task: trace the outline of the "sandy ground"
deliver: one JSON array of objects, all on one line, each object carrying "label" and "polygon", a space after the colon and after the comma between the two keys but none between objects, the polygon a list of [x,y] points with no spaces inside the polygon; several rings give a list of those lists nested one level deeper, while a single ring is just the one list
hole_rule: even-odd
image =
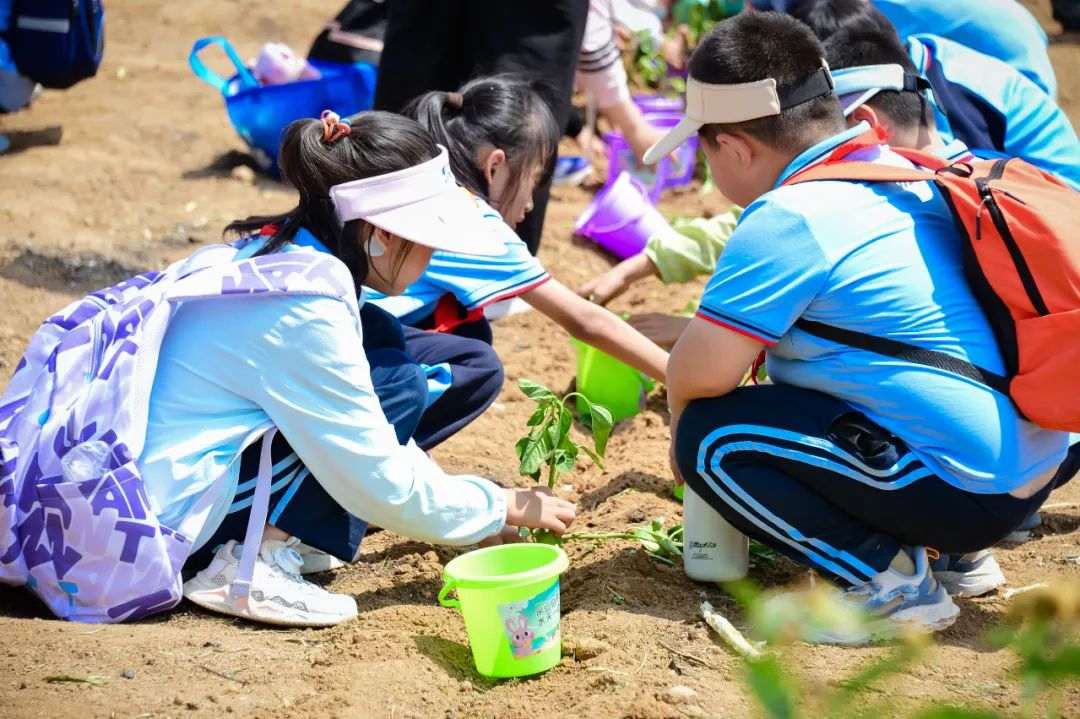
[{"label": "sandy ground", "polygon": [[[486,681],[473,670],[461,617],[436,603],[442,565],[461,550],[434,548],[382,532],[366,541],[359,564],[318,578],[333,590],[355,595],[361,610],[359,621],[325,631],[275,630],[214,616],[185,604],[168,615],[135,625],[97,627],[56,622],[22,590],[0,588],[0,712],[5,716],[200,716],[517,717],[533,715],[643,719],[690,716],[744,716],[753,712],[736,659],[714,643],[696,615],[702,596],[738,618],[732,602],[718,588],[692,584],[677,570],[659,566],[623,543],[569,546],[572,566],[563,581],[563,632],[568,646],[590,646],[539,678],[501,682]],[[48,92],[27,112],[0,118],[0,128],[14,139],[16,151],[0,160],[0,375],[8,377],[31,332],[47,314],[88,290],[178,257],[215,238],[233,217],[287,208],[292,198],[279,184],[245,172],[215,169],[218,158],[243,146],[227,124],[220,97],[192,76],[184,58],[196,37],[223,32],[249,57],[263,41],[282,40],[304,49],[334,4],[309,0],[256,6],[239,2],[115,0],[109,4],[108,52],[99,76],[64,93]],[[963,615],[926,656],[865,700],[879,704],[873,715],[895,715],[920,702],[956,702],[1015,711],[1020,697],[1011,654],[991,649],[983,635],[1003,615],[1004,599],[996,595],[962,602]],[[513,386],[518,377],[537,378],[560,390],[571,386],[574,356],[563,332],[532,313],[505,319],[496,327],[496,347],[506,361],[508,381],[499,403],[470,429],[434,453],[447,468],[517,484],[513,442],[531,409]],[[679,519],[681,507],[669,498],[670,478],[666,465],[667,418],[656,396],[642,414],[616,427],[605,471],[580,467],[558,491],[579,502],[581,528],[620,529],[658,515]],[[1077,576],[1079,513],[1075,506],[1050,510],[1034,542],[997,551],[1012,586]],[[541,255],[550,271],[574,287],[607,267],[611,260],[569,237],[572,224],[595,188],[556,191]],[[785,660],[816,694],[883,655],[886,650],[796,647]],[[615,304],[616,309],[676,311],[701,293],[701,283],[671,289],[648,281]],[[1080,47],[1066,39],[1051,46],[1064,106],[1080,119]],[[705,214],[723,209],[724,199],[688,193],[665,199],[664,210],[674,214]],[[768,586],[798,577],[793,563],[754,567],[751,578]],[[46,676],[97,674],[108,679],[106,686],[46,683]],[[1073,485],[1053,496],[1052,504],[1080,501],[1080,487]],[[674,685],[689,686],[696,696],[674,701],[667,692]],[[1065,716],[1080,716],[1080,694],[1066,697]],[[1031,3],[1054,36],[1046,0]]]}]

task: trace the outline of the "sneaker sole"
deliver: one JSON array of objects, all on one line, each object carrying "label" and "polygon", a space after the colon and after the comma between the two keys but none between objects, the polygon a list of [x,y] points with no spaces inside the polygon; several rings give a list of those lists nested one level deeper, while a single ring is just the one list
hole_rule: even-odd
[{"label": "sneaker sole", "polygon": [[894,640],[900,634],[910,631],[921,633],[941,631],[951,626],[959,616],[960,608],[950,600],[946,602],[941,602],[931,605],[918,606],[899,611],[887,617],[870,623],[861,634],[850,636],[828,635],[818,635],[808,640],[812,643],[842,646],[860,646]]},{"label": "sneaker sole", "polygon": [[552,185],[557,187],[578,186],[582,184],[592,171],[592,166],[583,169],[557,179],[553,179]]},{"label": "sneaker sole", "polygon": [[977,597],[982,596],[1006,584],[1006,578],[1000,571],[984,574],[977,574],[942,571],[934,573],[934,577],[946,590],[951,597]]},{"label": "sneaker sole", "polygon": [[185,584],[184,597],[193,603],[207,610],[226,615],[245,619],[255,622],[278,626],[320,628],[330,627],[357,618],[355,612],[350,616],[333,619],[322,619],[314,618],[308,619],[287,617],[275,614],[257,615],[240,610],[233,605],[226,594],[217,589],[213,590],[188,589]]}]

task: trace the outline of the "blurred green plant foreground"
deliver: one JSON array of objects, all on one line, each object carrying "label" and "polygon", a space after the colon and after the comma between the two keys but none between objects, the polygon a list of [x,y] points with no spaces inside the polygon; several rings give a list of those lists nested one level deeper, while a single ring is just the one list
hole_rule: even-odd
[{"label": "blurred green plant foreground", "polygon": [[[764,639],[769,649],[756,658],[744,658],[744,678],[764,717],[779,719],[901,716],[916,719],[982,719],[1075,717],[1080,694],[1080,580],[1033,588],[1013,596],[1003,623],[989,631],[985,640],[990,649],[1008,651],[1016,658],[1008,677],[1018,683],[1022,697],[1018,711],[989,710],[959,703],[925,702],[899,709],[897,701],[875,684],[901,673],[925,656],[933,642],[926,634],[896,635],[888,655],[851,676],[822,687],[803,682],[785,659],[783,647],[815,635],[817,627],[869,622],[858,609],[824,588],[803,593],[797,602],[772,602],[747,582],[727,587],[743,607],[758,639]],[[1071,695],[1071,710],[1062,706]]]}]

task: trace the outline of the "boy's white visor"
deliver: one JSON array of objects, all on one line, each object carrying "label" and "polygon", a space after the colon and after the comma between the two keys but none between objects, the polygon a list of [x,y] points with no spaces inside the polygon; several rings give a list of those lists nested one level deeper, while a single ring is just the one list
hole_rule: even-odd
[{"label": "boy's white visor", "polygon": [[442,145],[438,156],[419,165],[395,172],[333,186],[328,193],[341,223],[361,219],[409,241],[439,250],[471,255],[494,256],[505,254],[507,233],[513,234],[511,229],[499,218],[487,216],[473,196],[458,186],[450,167],[447,150]]},{"label": "boy's white visor", "polygon": [[898,64],[881,64],[877,65],[858,66],[835,70],[833,74],[836,94],[840,97],[841,105],[845,116],[850,115],[854,110],[867,102],[881,91],[919,91],[928,84],[918,78],[905,72],[904,68]]},{"label": "boy's white visor", "polygon": [[654,164],[672,152],[703,126],[712,123],[726,124],[743,122],[759,118],[778,115],[785,109],[831,92],[833,82],[827,66],[822,60],[822,68],[793,87],[778,90],[776,80],[771,78],[748,83],[726,85],[708,84],[689,77],[686,83],[686,111],[682,120],[645,153],[643,160],[646,165]]}]

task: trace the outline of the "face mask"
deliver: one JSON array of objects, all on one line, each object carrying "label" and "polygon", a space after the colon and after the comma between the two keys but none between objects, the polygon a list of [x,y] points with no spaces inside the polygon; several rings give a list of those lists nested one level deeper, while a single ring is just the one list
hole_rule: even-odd
[{"label": "face mask", "polygon": [[380,257],[386,254],[386,247],[378,238],[375,234],[372,234],[368,242],[367,253],[369,257]]}]

